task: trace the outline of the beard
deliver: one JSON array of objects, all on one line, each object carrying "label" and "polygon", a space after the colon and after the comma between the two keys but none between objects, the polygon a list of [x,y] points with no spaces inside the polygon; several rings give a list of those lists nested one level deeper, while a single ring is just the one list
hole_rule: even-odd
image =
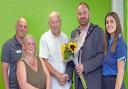
[{"label": "beard", "polygon": [[79,21],[80,26],[87,26],[89,22],[89,19],[83,18],[82,17]]},{"label": "beard", "polygon": [[25,37],[26,33],[24,32],[23,32],[19,34],[19,38],[23,39]]},{"label": "beard", "polygon": [[16,30],[16,34],[18,38],[23,39],[27,33],[28,32],[21,30],[23,31]]}]

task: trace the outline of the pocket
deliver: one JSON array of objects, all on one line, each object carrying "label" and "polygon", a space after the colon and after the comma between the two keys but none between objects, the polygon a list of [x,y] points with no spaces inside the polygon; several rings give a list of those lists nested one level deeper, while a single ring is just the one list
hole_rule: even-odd
[{"label": "pocket", "polygon": [[19,53],[15,52],[17,51],[13,49],[13,51],[12,49],[10,55],[10,59],[9,59],[11,64],[13,64],[17,63],[17,62],[20,58],[22,54],[21,52]]}]

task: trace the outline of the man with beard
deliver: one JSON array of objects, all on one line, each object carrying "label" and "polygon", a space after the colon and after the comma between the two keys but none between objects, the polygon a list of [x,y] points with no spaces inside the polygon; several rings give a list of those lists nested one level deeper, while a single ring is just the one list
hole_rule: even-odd
[{"label": "man with beard", "polygon": [[5,87],[5,89],[19,89],[18,80],[17,82],[16,73],[16,65],[22,54],[22,41],[24,38],[27,32],[27,20],[24,18],[20,18],[17,20],[16,29],[16,35],[14,36],[6,42],[5,43],[3,46],[2,51],[1,60],[2,58],[1,62],[2,60],[2,70],[3,76]]},{"label": "man with beard", "polygon": [[82,73],[86,82],[87,86],[87,89],[101,89],[102,73],[102,68],[103,58],[104,48],[103,43],[104,35],[102,29],[97,25],[92,24],[89,19],[90,19],[89,7],[86,3],[82,2],[83,3],[80,3],[77,9],[77,14],[79,25],[76,29],[72,31],[71,36],[72,39],[76,37],[76,36],[80,37],[81,46],[80,44],[79,46],[81,47],[79,51],[78,58],[78,65],[74,65],[73,61],[68,62],[67,65],[66,72],[69,76],[69,77],[72,82],[73,69],[75,69],[75,89],[84,89],[80,79],[79,76]]}]

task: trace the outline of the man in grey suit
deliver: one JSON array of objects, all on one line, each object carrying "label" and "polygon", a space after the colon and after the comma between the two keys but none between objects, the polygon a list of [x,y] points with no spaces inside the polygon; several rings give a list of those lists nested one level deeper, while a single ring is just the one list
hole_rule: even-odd
[{"label": "man in grey suit", "polygon": [[102,72],[103,56],[104,50],[103,41],[104,37],[103,30],[97,25],[93,25],[95,24],[90,23],[89,18],[90,18],[89,7],[86,3],[82,2],[83,3],[80,3],[77,9],[77,13],[78,21],[80,26],[74,30],[73,30],[71,34],[71,38],[75,38],[76,34],[80,34],[78,35],[81,36],[81,42],[83,39],[83,44],[79,52],[79,56],[78,61],[79,59],[79,64],[77,65],[73,65],[75,64],[71,61],[67,63],[66,73],[69,75],[70,80],[72,80],[73,70],[74,68],[75,70],[75,89],[83,89],[83,87],[81,81],[79,77],[79,74],[83,73],[84,77],[85,80],[87,85],[87,89],[101,89],[102,76]]}]

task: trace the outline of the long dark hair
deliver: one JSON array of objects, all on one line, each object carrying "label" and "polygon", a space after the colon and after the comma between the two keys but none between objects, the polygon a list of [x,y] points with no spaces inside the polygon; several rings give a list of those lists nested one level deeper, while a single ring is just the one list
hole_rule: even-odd
[{"label": "long dark hair", "polygon": [[105,20],[105,39],[104,40],[105,52],[105,54],[108,48],[108,40],[110,39],[110,35],[107,31],[106,26],[106,18],[109,16],[111,16],[115,19],[116,23],[116,30],[114,36],[114,40],[112,44],[111,52],[114,52],[116,47],[116,46],[119,36],[120,33],[123,37],[122,32],[122,30],[120,22],[118,15],[114,12],[110,12],[106,15]]}]

